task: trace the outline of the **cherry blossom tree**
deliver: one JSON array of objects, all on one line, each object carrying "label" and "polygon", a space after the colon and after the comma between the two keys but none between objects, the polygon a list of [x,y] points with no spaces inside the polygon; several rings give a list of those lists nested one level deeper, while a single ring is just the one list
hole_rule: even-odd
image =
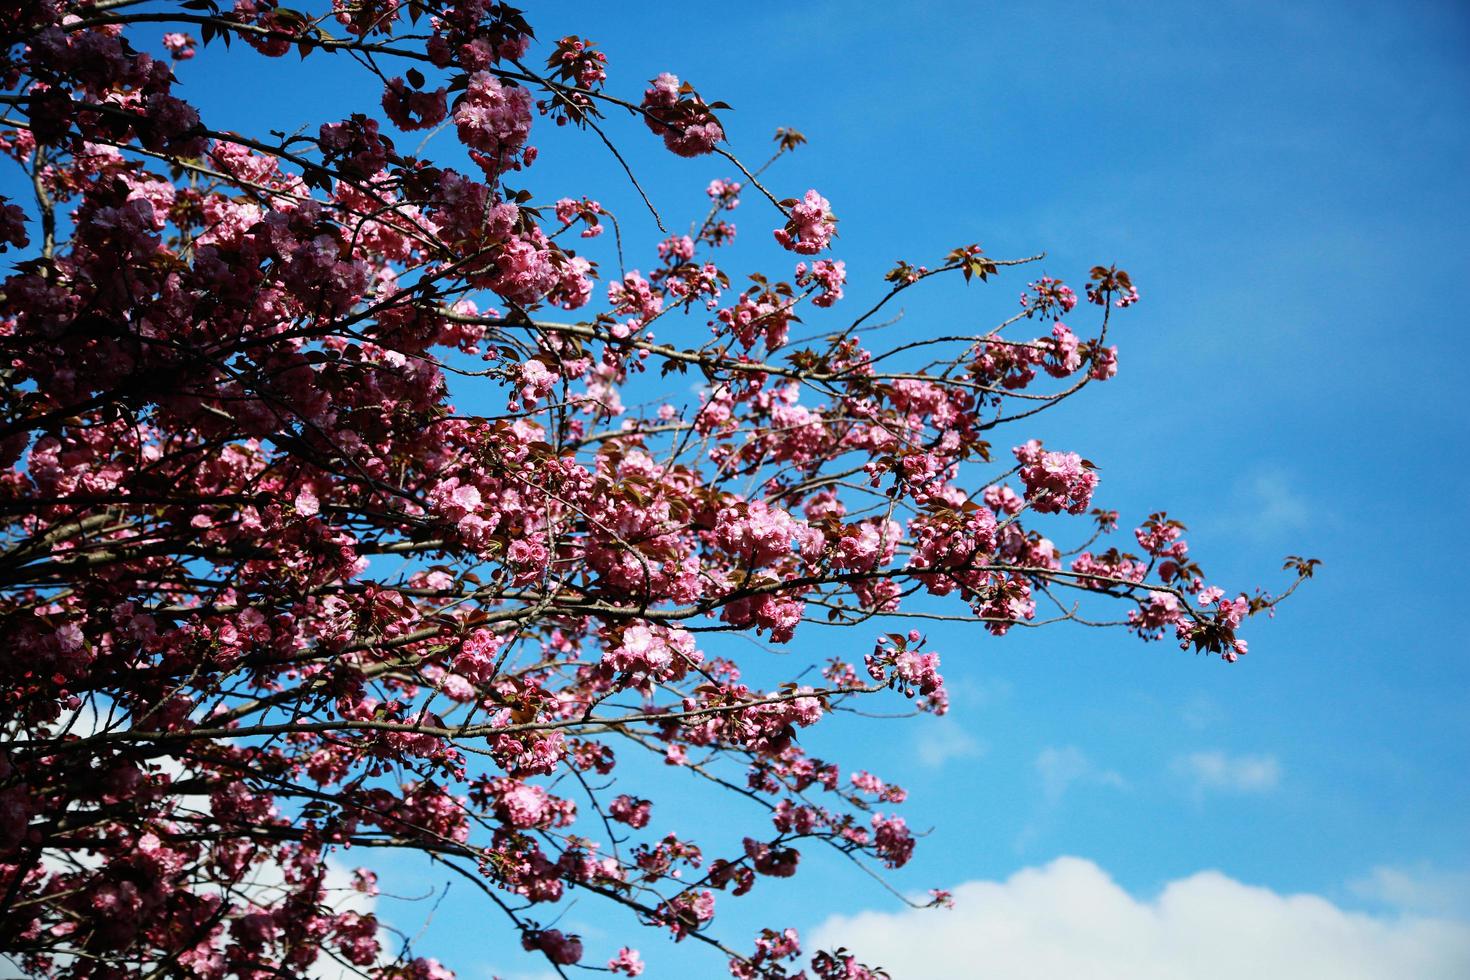
[{"label": "cherry blossom tree", "polygon": [[[1188,553],[1182,524],[1159,512],[1109,547],[1119,514],[1095,505],[1099,473],[1076,449],[1027,439],[1026,421],[1118,372],[1109,325],[1140,297],[1127,272],[1109,263],[1082,271],[1083,289],[1037,273],[1003,322],[976,334],[925,334],[883,350],[863,341],[899,295],[940,276],[988,283],[1041,257],[992,257],[968,244],[860,287],[846,281],[832,204],[817,190],[776,192],[778,168],[745,166],[727,144],[718,103],[671,74],[605,88],[613,62],[588,39],[537,40],[521,11],[486,0],[345,0],[305,13],[265,0],[19,0],[1,8],[0,144],[33,192],[0,205],[0,249],[12,263],[1,286],[0,549],[0,951],[28,975],[76,977],[298,977],[323,961],[378,979],[454,976],[328,894],[328,860],[362,862],[355,887],[372,894],[376,848],[417,852],[465,881],[558,974],[586,966],[638,976],[640,935],[704,943],[734,977],[878,977],[853,951],[808,951],[781,921],[753,938],[722,933],[716,907],[829,852],[877,869],[903,866],[915,847],[896,784],[804,751],[796,732],[870,699],[943,714],[948,697],[924,621],[957,618],[990,635],[1066,622],[1115,628],[1235,660],[1247,650],[1236,629],[1310,577],[1314,562],[1289,559],[1295,578],[1281,596],[1217,588]],[[382,113],[330,118],[297,135],[235,133],[180,97],[176,79],[196,66],[289,56],[357,64]],[[706,162],[707,198],[689,201],[689,232],[627,247],[610,210],[585,196],[543,202],[506,184],[536,163],[534,131],[567,125],[658,214],[637,177],[640,154],[670,152]],[[744,846],[728,854],[661,830],[661,805],[622,786],[620,761],[657,758],[668,775],[720,787],[749,812]],[[752,665],[706,651],[717,632],[752,634],[770,645],[835,627],[841,656],[797,664],[785,684],[751,686]],[[603,949],[554,927],[559,904],[577,895],[616,906],[629,935]],[[721,261],[743,201],[755,229],[795,255],[767,274],[737,274]],[[404,150],[440,130],[448,163]],[[780,129],[773,163],[804,141]]]}]

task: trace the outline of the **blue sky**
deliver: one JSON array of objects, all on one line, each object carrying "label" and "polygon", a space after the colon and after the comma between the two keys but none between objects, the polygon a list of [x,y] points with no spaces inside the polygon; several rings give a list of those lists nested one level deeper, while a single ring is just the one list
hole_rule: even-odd
[{"label": "blue sky", "polygon": [[[1462,923],[1470,910],[1470,723],[1462,573],[1455,566],[1470,544],[1470,454],[1463,368],[1455,361],[1470,248],[1470,9],[1451,3],[771,4],[653,6],[570,2],[529,11],[542,41],[579,32],[610,53],[610,89],[632,94],[656,71],[671,70],[736,108],[726,119],[735,151],[756,162],[776,125],[797,126],[811,142],[769,173],[779,197],[818,187],[843,220],[835,254],[849,264],[848,307],[879,294],[879,277],[899,258],[932,263],[952,247],[978,240],[995,257],[1047,252],[1046,271],[1079,282],[1098,260],[1130,270],[1144,300],[1117,323],[1121,373],[1025,431],[1101,464],[1100,500],[1134,522],[1161,506],[1190,524],[1192,549],[1215,581],[1241,588],[1282,584],[1279,559],[1291,552],[1323,558],[1322,574],[1268,622],[1251,625],[1251,654],[1234,666],[1117,636],[1066,627],[996,638],[963,626],[930,631],[956,695],[949,718],[835,724],[804,739],[811,748],[891,777],[910,789],[909,822],[935,829],[894,883],[904,891],[1006,879],[1024,868],[1062,895],[1079,865],[1051,866],[1063,854],[1090,861],[1144,907],[1167,885],[1209,869],[1276,894],[1316,894],[1370,933],[1428,915]],[[314,127],[376,97],[311,61],[262,63],[242,50],[221,63],[223,83],[201,71],[213,52],[181,70],[188,91],[218,128]],[[830,914],[877,913],[862,927],[881,936],[898,904],[854,869],[821,858],[793,882],[764,884],[756,908],[725,901],[720,925],[739,941],[763,924],[818,928]],[[620,212],[630,266],[650,267],[656,232],[599,146],[544,126],[532,134],[544,156],[522,181],[542,199],[589,192]],[[471,977],[529,969],[465,889],[442,904],[421,944]],[[1028,275],[982,285],[942,285],[909,300],[894,338],[989,325],[1010,313]],[[709,178],[731,175],[719,160],[677,161],[632,122],[613,125],[655,201],[676,226],[694,216]],[[772,218],[747,194],[735,269],[788,265],[766,241]],[[684,806],[664,806],[668,830],[758,824],[689,788]],[[640,944],[655,976],[715,975],[717,965],[648,935]],[[999,885],[976,904],[1047,933],[1049,920]],[[597,950],[620,934],[584,903],[566,913]],[[871,642],[818,630],[797,637],[790,659],[820,657],[831,643]],[[408,893],[441,880],[405,864],[384,877]],[[1204,888],[1223,922],[1252,897]],[[896,945],[914,977],[957,975]],[[414,933],[425,909],[383,901],[382,910]],[[1463,933],[1447,957],[1470,973]],[[997,960],[994,976],[1030,975]]]}]

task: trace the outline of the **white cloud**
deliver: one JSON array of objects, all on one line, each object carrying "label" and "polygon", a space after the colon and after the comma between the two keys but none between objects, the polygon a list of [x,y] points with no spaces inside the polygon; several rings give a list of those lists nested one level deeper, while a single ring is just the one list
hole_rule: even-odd
[{"label": "white cloud", "polygon": [[906,910],[831,917],[808,936],[808,949],[847,947],[866,963],[884,967],[901,980],[959,980],[976,976],[999,980],[1083,977],[1093,980],[1238,980],[1243,976],[1256,980],[1445,980],[1470,976],[1470,923],[1403,915],[1381,917],[1346,911],[1317,895],[1282,895],[1208,870],[1168,883],[1154,900],[1139,900],[1121,888],[1092,861],[1065,856],[1041,867],[1024,869],[1004,881],[972,881],[954,888],[954,910]]},{"label": "white cloud", "polygon": [[1127,784],[1118,773],[1098,767],[1079,749],[1074,746],[1045,748],[1038,756],[1035,764],[1048,802],[1057,803],[1073,785],[1079,783],[1088,783],[1122,788]]},{"label": "white cloud", "polygon": [[1254,538],[1262,540],[1307,527],[1313,522],[1314,508],[1294,489],[1287,473],[1278,469],[1260,469],[1242,478],[1236,483],[1232,511],[1232,522],[1238,525]]},{"label": "white cloud", "polygon": [[982,678],[966,676],[958,678],[951,682],[947,680],[946,689],[950,696],[951,707],[962,706],[972,709],[987,707],[1002,703],[1010,699],[1015,691],[1013,685],[1003,678]]},{"label": "white cloud", "polygon": [[1202,731],[1225,719],[1225,713],[1216,701],[1206,695],[1199,694],[1190,698],[1181,710],[1181,719],[1190,728],[1196,731]]},{"label": "white cloud", "polygon": [[1273,789],[1280,783],[1281,766],[1273,755],[1246,755],[1232,756],[1220,751],[1201,751],[1177,758],[1173,766],[1174,770],[1188,779],[1196,793],[1201,794],[1208,791],[1225,791],[1241,793],[1262,792]]},{"label": "white cloud", "polygon": [[980,757],[986,750],[986,746],[974,737],[952,718],[944,717],[925,725],[917,735],[916,753],[919,763],[924,767],[937,769],[955,759]]},{"label": "white cloud", "polygon": [[480,969],[480,974],[487,980],[559,980],[557,975],[549,971],[525,972],[500,972],[492,968],[485,967]]},{"label": "white cloud", "polygon": [[1456,917],[1470,919],[1470,871],[1443,871],[1421,865],[1410,868],[1384,866],[1376,867],[1366,876],[1349,883],[1350,890],[1359,897],[1383,904],[1424,914]]}]

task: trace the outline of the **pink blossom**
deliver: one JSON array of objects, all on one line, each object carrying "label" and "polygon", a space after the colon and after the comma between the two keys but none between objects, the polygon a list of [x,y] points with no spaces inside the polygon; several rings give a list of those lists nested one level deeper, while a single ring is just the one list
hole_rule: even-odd
[{"label": "pink blossom", "polygon": [[1044,451],[1038,441],[1032,440],[1021,446],[1015,447],[1014,453],[1022,464],[1020,475],[1026,488],[1026,498],[1033,508],[1040,513],[1056,513],[1063,510],[1074,515],[1084,512],[1090,504],[1092,494],[1098,482],[1097,474],[1075,453]]},{"label": "pink blossom", "polygon": [[609,813],[614,819],[627,824],[636,829],[640,829],[648,824],[651,814],[651,801],[631,797],[625,793],[615,798],[609,807]]},{"label": "pink blossom", "polygon": [[670,262],[689,261],[694,255],[694,241],[687,235],[675,235],[667,238],[658,245],[658,251],[660,258]]},{"label": "pink blossom", "polygon": [[669,73],[660,73],[650,84],[644,95],[645,124],[656,134],[661,136],[669,150],[681,156],[691,157],[709,153],[725,136],[723,129],[703,100],[691,91],[683,91],[679,78]]},{"label": "pink blossom", "polygon": [[569,801],[556,799],[540,787],[512,779],[498,779],[491,782],[491,789],[498,815],[511,826],[521,829],[541,828],[572,823],[576,808]]},{"label": "pink blossom", "polygon": [[480,629],[472,632],[462,643],[459,652],[454,659],[454,667],[456,672],[473,682],[482,683],[493,679],[493,667],[505,643],[505,638],[485,629]]},{"label": "pink blossom", "polygon": [[1026,502],[1008,486],[997,486],[993,485],[986,488],[983,493],[983,499],[986,505],[998,514],[1015,515],[1020,513]]},{"label": "pink blossom", "polygon": [[1020,305],[1026,310],[1028,315],[1039,314],[1063,315],[1072,311],[1077,303],[1077,296],[1071,288],[1059,280],[1044,275],[1038,280],[1028,284],[1028,293],[1021,294]]},{"label": "pink blossom", "polygon": [[891,868],[898,868],[907,863],[913,852],[915,842],[903,818],[895,816],[886,818],[881,814],[875,814],[871,819],[875,849],[885,865]]},{"label": "pink blossom", "polygon": [[645,966],[638,951],[627,947],[622,947],[619,951],[617,956],[609,960],[607,966],[609,971],[613,973],[622,973],[629,977],[637,977],[643,973]]},{"label": "pink blossom", "polygon": [[604,651],[601,662],[612,670],[665,678],[682,677],[688,668],[700,662],[702,657],[696,648],[693,635],[679,628],[639,622],[635,622],[622,630],[615,643]]},{"label": "pink blossom", "polygon": [[186,33],[170,32],[164,34],[162,40],[163,45],[174,59],[182,61],[194,57],[196,40]]},{"label": "pink blossom", "polygon": [[598,218],[604,211],[599,203],[588,198],[579,201],[572,198],[561,198],[554,204],[554,213],[558,221],[567,226],[580,219],[586,225],[580,233],[581,238],[595,238],[603,232],[603,227]]},{"label": "pink blossom", "polygon": [[762,567],[795,552],[811,556],[822,548],[823,538],[821,532],[795,519],[786,511],[771,507],[762,501],[753,501],[739,507],[721,511],[716,524],[715,535],[721,546],[740,556],[752,567]]},{"label": "pink blossom", "polygon": [[437,125],[447,117],[447,89],[442,87],[431,91],[425,91],[409,87],[401,77],[393,77],[385,83],[381,104],[391,121],[400,129],[407,131],[427,129]]},{"label": "pink blossom", "polygon": [[843,297],[843,285],[846,279],[846,267],[843,261],[814,260],[809,271],[805,263],[798,263],[795,276],[797,285],[814,285],[821,290],[812,300],[813,305],[820,307],[830,307]]},{"label": "pink blossom", "polygon": [[583,954],[583,946],[579,937],[565,935],[559,929],[529,931],[523,935],[522,942],[524,948],[528,950],[540,950],[551,963],[562,965],[571,965],[579,962]]},{"label": "pink blossom", "polygon": [[24,247],[30,242],[25,226],[25,213],[18,205],[6,203],[4,198],[0,198],[0,253],[7,251],[12,246]]},{"label": "pink blossom", "polygon": [[808,190],[801,200],[789,202],[789,219],[785,227],[776,230],[773,235],[781,245],[791,251],[806,255],[816,254],[827,247],[836,231],[836,218],[831,214],[829,202],[815,190]]},{"label": "pink blossom", "polygon": [[523,386],[520,391],[521,397],[528,403],[533,403],[538,399],[547,397],[557,380],[557,376],[540,360],[529,360],[520,365],[520,375]]},{"label": "pink blossom", "polygon": [[531,121],[531,98],[527,90],[519,86],[504,84],[492,73],[481,71],[471,76],[463,98],[454,109],[453,116],[461,141],[477,153],[475,158],[491,177],[513,167],[529,136]]},{"label": "pink blossom", "polygon": [[1064,324],[1057,322],[1053,328],[1053,337],[1039,342],[1047,349],[1046,371],[1054,377],[1066,377],[1081,368],[1082,360],[1079,340]]},{"label": "pink blossom", "polygon": [[707,194],[712,200],[717,202],[726,210],[732,210],[738,207],[739,201],[738,197],[743,185],[739,182],[717,178],[711,181],[707,188]]},{"label": "pink blossom", "polygon": [[304,517],[311,517],[317,515],[320,509],[319,502],[314,493],[308,488],[302,488],[295,497],[294,505],[297,513]]}]

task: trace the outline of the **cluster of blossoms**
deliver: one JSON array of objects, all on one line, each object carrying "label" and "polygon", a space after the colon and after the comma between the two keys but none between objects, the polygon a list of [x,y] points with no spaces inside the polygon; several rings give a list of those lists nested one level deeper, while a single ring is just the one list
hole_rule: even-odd
[{"label": "cluster of blossoms", "polygon": [[706,194],[724,210],[733,210],[739,206],[739,194],[743,186],[740,182],[716,178],[709,183]]},{"label": "cluster of blossoms", "polygon": [[413,88],[401,76],[389,79],[385,85],[381,103],[384,113],[395,126],[404,131],[412,131],[432,128],[442,122],[447,116],[447,88],[442,87],[429,91]]},{"label": "cluster of blossoms", "polygon": [[1044,276],[1028,285],[1026,292],[1020,295],[1020,304],[1028,316],[1041,315],[1064,315],[1071,312],[1076,306],[1078,301],[1075,293],[1069,286],[1060,280]]},{"label": "cluster of blossoms", "polygon": [[607,77],[606,69],[607,55],[596,49],[593,43],[575,36],[566,36],[559,40],[555,49],[548,59],[548,66],[556,68],[561,75],[584,89],[592,89],[600,87]]},{"label": "cluster of blossoms", "polygon": [[605,53],[596,49],[596,43],[574,35],[567,35],[560,39],[545,62],[551,79],[561,84],[548,86],[547,97],[538,102],[539,111],[553,119],[559,125],[574,124],[581,127],[600,115],[594,93],[600,91],[607,77],[608,60]]},{"label": "cluster of blossoms", "polygon": [[461,142],[470,150],[471,155],[491,179],[510,169],[518,169],[522,159],[529,164],[534,158],[534,150],[525,147],[531,128],[531,95],[524,87],[502,83],[493,73],[481,71],[471,76],[466,91],[454,110],[453,117]]},{"label": "cluster of blossoms", "polygon": [[163,35],[162,42],[164,46],[169,52],[172,58],[182,61],[194,58],[197,42],[191,35],[181,32],[168,32]]},{"label": "cluster of blossoms", "polygon": [[786,249],[804,255],[814,255],[826,249],[836,232],[836,219],[827,200],[812,188],[801,199],[782,202],[783,206],[789,209],[789,219],[785,226],[774,231],[774,238]]},{"label": "cluster of blossoms", "polygon": [[667,148],[680,156],[693,157],[710,153],[725,137],[724,130],[712,112],[718,105],[707,105],[690,86],[671,73],[662,73],[650,82],[650,86],[644,93],[642,104],[645,122],[649,129],[662,138]]},{"label": "cluster of blossoms", "polygon": [[918,631],[910,631],[907,635],[887,634],[878,636],[873,652],[864,657],[867,672],[875,681],[901,688],[907,696],[922,695],[925,709],[941,715],[948,710],[948,698],[943,678],[938,672],[940,660],[938,654],[931,652],[921,653],[917,651],[924,641]]},{"label": "cluster of blossoms", "polygon": [[759,500],[722,510],[717,517],[714,534],[719,545],[740,558],[747,568],[761,568],[795,553],[811,556],[821,551],[825,542],[821,532],[792,517],[790,513]]},{"label": "cluster of blossoms", "polygon": [[694,637],[685,630],[648,624],[636,623],[623,630],[617,640],[604,653],[600,662],[614,671],[642,675],[658,679],[678,679],[683,677],[689,668],[699,663],[702,657],[695,647]]},{"label": "cluster of blossoms", "polygon": [[595,238],[604,231],[599,216],[605,213],[599,202],[584,198],[580,201],[569,198],[561,198],[554,204],[554,215],[565,226],[570,226],[579,219],[585,225],[579,235],[583,238]]},{"label": "cluster of blossoms", "polygon": [[843,285],[846,280],[846,267],[843,261],[814,260],[809,270],[806,263],[797,263],[795,281],[798,286],[812,285],[820,291],[812,299],[813,305],[819,307],[830,307],[843,298]]},{"label": "cluster of blossoms", "polygon": [[[375,980],[453,980],[450,966],[394,949],[373,913],[333,895],[337,860],[386,848],[427,853],[496,896],[507,934],[556,969],[583,964],[633,978],[646,970],[638,949],[557,928],[572,900],[602,899],[671,938],[715,941],[724,902],[798,873],[826,845],[885,869],[908,863],[917,838],[895,809],[908,794],[879,774],[813,755],[798,734],[862,698],[913,698],[920,711],[949,710],[940,659],[916,630],[881,635],[867,656],[773,682],[768,665],[716,655],[721,631],[787,644],[813,619],[847,627],[912,613],[911,595],[948,596],[976,627],[1001,636],[1055,596],[1128,604],[1132,631],[1235,659],[1247,650],[1236,629],[1277,600],[1207,586],[1175,522],[1157,513],[1135,531],[1141,557],[1091,543],[1064,552],[1065,521],[1090,508],[1097,474],[1079,455],[1021,443],[1013,482],[989,443],[1021,388],[1067,378],[1065,392],[1025,392],[1025,415],[1118,370],[1107,319],[1138,299],[1125,271],[1097,266],[1087,291],[1102,325],[1086,334],[1072,289],[1046,276],[1029,286],[1022,315],[1054,321],[1034,340],[990,334],[872,350],[852,322],[802,338],[853,287],[831,247],[837,220],[818,191],[782,203],[777,242],[803,257],[789,281],[727,272],[742,183],[716,178],[698,201],[706,220],[649,244],[639,273],[603,232],[604,205],[578,193],[548,203],[501,180],[535,161],[533,104],[576,137],[607,103],[608,58],[574,34],[551,44],[544,76],[526,66],[534,35],[520,10],[492,0],[337,0],[310,14],[258,0],[180,14],[60,0],[0,12],[8,112],[0,152],[24,171],[27,200],[0,200],[0,250],[15,261],[0,285],[0,496],[6,539],[1,575],[0,951],[31,975],[94,980],[175,972],[202,980],[311,975],[333,956]],[[180,76],[257,59],[370,52],[382,107],[272,140],[230,134],[174,93]],[[664,831],[686,822],[633,758],[653,759],[664,780],[712,780],[762,804],[738,845],[720,848]],[[804,950],[794,929],[768,928],[728,961],[732,977],[868,980],[884,975],[843,951]],[[725,138],[717,110],[672,74],[659,74],[642,97],[645,124],[677,156],[709,155]],[[887,297],[946,271],[987,279],[1003,266],[972,244],[931,266],[898,265]],[[469,174],[400,151],[441,125],[475,163]],[[714,334],[700,347],[659,340],[686,328],[691,310]],[[376,874],[360,868],[349,897],[377,894]],[[219,39],[240,41],[229,55],[193,56]],[[1095,536],[1113,530],[1118,515],[1094,510]],[[779,154],[803,140],[778,130]]]},{"label": "cluster of blossoms", "polygon": [[1099,266],[1091,270],[1091,280],[1085,289],[1089,302],[1105,307],[1111,298],[1114,307],[1126,308],[1137,303],[1140,297],[1137,289],[1126,272],[1115,267],[1106,268]]},{"label": "cluster of blossoms", "polygon": [[1038,440],[1030,440],[1014,449],[1014,454],[1021,464],[1019,474],[1025,486],[1025,499],[1031,508],[1040,513],[1056,513],[1063,510],[1072,514],[1081,514],[1087,510],[1098,481],[1097,473],[1076,453],[1044,450]]},{"label": "cluster of blossoms", "polygon": [[796,299],[789,284],[779,283],[773,287],[761,288],[765,283],[761,281],[743,293],[733,306],[719,310],[711,326],[717,335],[732,338],[747,350],[762,343],[770,352],[784,346],[788,338],[790,325],[795,318]]},{"label": "cluster of blossoms", "polygon": [[1080,581],[1095,583],[1099,588],[1106,588],[1116,582],[1142,582],[1148,576],[1148,566],[1129,555],[1112,550],[1097,557],[1089,551],[1082,551],[1072,562],[1070,568],[1084,577]]}]

